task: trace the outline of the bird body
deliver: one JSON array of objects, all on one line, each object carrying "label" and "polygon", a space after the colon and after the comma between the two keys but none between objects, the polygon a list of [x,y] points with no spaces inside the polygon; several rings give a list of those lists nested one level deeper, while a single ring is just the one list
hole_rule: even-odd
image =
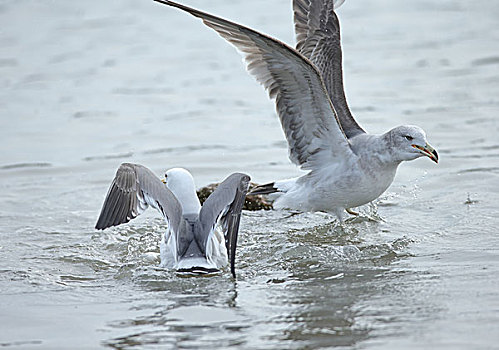
[{"label": "bird body", "polygon": [[228,259],[228,255],[223,228],[218,224],[213,227],[213,231],[208,241],[204,250],[195,237],[196,232],[201,231],[199,224],[199,215],[195,214],[183,215],[183,223],[185,226],[181,240],[185,241],[186,247],[182,257],[178,258],[176,236],[169,231],[161,237],[160,248],[161,267],[175,270],[180,273],[190,274],[215,273],[227,265]]},{"label": "bird body", "polygon": [[[350,139],[354,156],[312,170],[300,177],[273,182],[273,186],[267,186],[267,191],[259,191],[258,187],[251,193],[260,194],[275,192],[274,199],[274,209],[291,209],[301,211],[320,211],[331,212],[342,218],[343,210],[360,206],[370,202],[379,197],[389,187],[393,180],[400,161],[393,161],[383,148],[384,143],[383,136],[362,134]],[[370,150],[368,153],[365,144],[369,145]],[[379,144],[381,147],[373,147]]]},{"label": "bird body", "polygon": [[273,38],[241,25],[169,0],[154,0],[163,4],[178,8],[202,19],[204,24],[214,30],[242,53],[249,73],[268,91],[270,98],[275,100],[276,108],[288,145],[290,160],[308,173],[301,177],[273,182],[256,187],[248,194],[275,194],[274,207],[293,209],[301,211],[323,211],[335,213],[341,221],[344,211],[370,202],[379,197],[392,184],[398,165],[402,162],[425,156],[438,163],[438,153],[427,143],[425,133],[420,127],[408,125],[396,127],[381,135],[368,134],[356,121],[350,111],[343,88],[342,59],[339,22],[334,9],[342,4],[343,0],[293,0],[293,5],[297,43],[295,49]]},{"label": "bird body", "polygon": [[162,266],[175,269],[180,273],[196,274],[203,273],[214,273],[226,265],[229,259],[231,266],[231,272],[235,277],[235,256],[240,216],[250,179],[248,175],[235,173],[226,178],[208,198],[202,207],[196,194],[194,180],[191,174],[186,169],[176,168],[166,171],[164,183],[147,168],[137,164],[123,163],[119,168],[111,184],[95,228],[101,230],[128,222],[142,213],[150,206],[156,209],[161,213],[168,225],[166,233],[161,237],[160,252]]},{"label": "bird body", "polygon": [[225,243],[225,239],[222,228],[218,225],[214,226],[214,231],[206,245],[206,252],[204,253],[194,237],[194,233],[197,229],[195,228],[197,219],[193,217],[189,218],[185,217],[186,228],[185,233],[185,239],[189,240],[188,246],[181,260],[177,258],[175,236],[171,234],[162,235],[160,245],[161,267],[171,269],[189,274],[216,272],[227,265],[228,257]]}]

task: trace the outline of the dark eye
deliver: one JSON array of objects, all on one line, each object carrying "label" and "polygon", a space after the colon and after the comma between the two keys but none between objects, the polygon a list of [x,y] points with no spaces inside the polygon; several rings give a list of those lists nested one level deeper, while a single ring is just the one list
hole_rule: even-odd
[{"label": "dark eye", "polygon": [[412,141],[413,139],[413,137],[408,135],[405,135],[407,136],[403,136],[409,141]]}]

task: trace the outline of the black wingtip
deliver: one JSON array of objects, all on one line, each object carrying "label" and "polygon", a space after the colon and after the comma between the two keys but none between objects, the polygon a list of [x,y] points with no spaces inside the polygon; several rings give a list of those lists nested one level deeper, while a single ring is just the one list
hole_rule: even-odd
[{"label": "black wingtip", "polygon": [[107,223],[101,218],[99,218],[99,219],[95,225],[95,229],[98,230],[104,230],[110,227],[115,225],[110,225]]},{"label": "black wingtip", "polygon": [[258,186],[254,188],[249,192],[248,191],[248,195],[258,195],[269,194],[274,193],[279,191],[275,186],[275,182],[271,182],[273,183],[270,183]]},{"label": "black wingtip", "polygon": [[166,5],[179,8],[182,9],[189,9],[188,7],[179,3],[174,2],[169,0],[153,0],[153,1]]},{"label": "black wingtip", "polygon": [[236,279],[235,264],[235,246],[232,252],[231,251],[230,262],[230,268],[231,274],[234,279]]}]

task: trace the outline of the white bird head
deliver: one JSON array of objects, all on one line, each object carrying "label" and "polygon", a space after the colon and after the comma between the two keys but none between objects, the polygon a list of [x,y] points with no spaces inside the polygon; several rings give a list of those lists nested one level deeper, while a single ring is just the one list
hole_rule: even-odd
[{"label": "white bird head", "polygon": [[391,148],[391,152],[397,161],[404,161],[413,160],[423,156],[426,156],[436,163],[438,163],[438,155],[436,151],[427,141],[425,132],[419,126],[406,125],[393,128],[387,134]]},{"label": "white bird head", "polygon": [[188,170],[181,168],[171,168],[165,174],[165,178],[163,181],[176,197],[182,206],[183,212],[185,214],[194,213],[198,213],[201,207],[199,200],[196,193],[196,189],[194,179],[190,172]]}]

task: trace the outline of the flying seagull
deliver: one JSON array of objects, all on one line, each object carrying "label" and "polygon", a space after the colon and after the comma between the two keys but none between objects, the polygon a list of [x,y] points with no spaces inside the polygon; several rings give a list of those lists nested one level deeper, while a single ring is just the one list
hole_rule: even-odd
[{"label": "flying seagull", "polygon": [[160,180],[151,170],[139,164],[123,163],[118,169],[107,194],[95,228],[101,230],[128,222],[142,213],[150,206],[158,210],[168,224],[167,232],[162,236],[160,248],[161,266],[176,269],[178,273],[191,275],[216,273],[230,261],[231,274],[235,277],[235,256],[241,211],[248,188],[250,178],[247,174],[235,173],[225,179],[201,206],[196,193],[194,179],[186,169],[174,168],[167,171],[164,180]]},{"label": "flying seagull", "polygon": [[351,209],[368,203],[379,197],[391,185],[400,162],[426,156],[438,164],[438,153],[427,143],[425,133],[420,127],[408,125],[396,127],[381,135],[367,134],[357,123],[349,111],[343,91],[339,24],[333,8],[335,2],[316,0],[298,0],[294,2],[295,19],[298,41],[298,51],[273,38],[241,25],[169,0],[154,0],[160,3],[181,9],[200,19],[238,49],[244,57],[249,72],[268,91],[270,98],[275,100],[277,112],[288,144],[290,160],[307,172],[304,176],[274,182],[257,187],[250,194],[275,194],[274,209],[284,208],[300,211],[321,211],[334,213],[342,222],[345,210],[356,215]]}]

